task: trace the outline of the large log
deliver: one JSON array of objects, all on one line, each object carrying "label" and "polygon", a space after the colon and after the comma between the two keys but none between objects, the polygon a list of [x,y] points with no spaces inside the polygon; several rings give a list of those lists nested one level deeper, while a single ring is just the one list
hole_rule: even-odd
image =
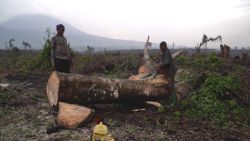
[{"label": "large log", "polygon": [[61,73],[54,71],[50,76],[47,85],[46,90],[48,99],[51,106],[57,106],[58,102],[65,102],[73,104],[101,103],[117,102],[121,101],[138,100],[155,100],[165,98],[169,96],[170,90],[168,87],[168,83],[165,79],[161,77],[151,80],[139,80],[133,81],[135,80],[119,79],[111,79],[107,78],[86,76],[87,75]]}]

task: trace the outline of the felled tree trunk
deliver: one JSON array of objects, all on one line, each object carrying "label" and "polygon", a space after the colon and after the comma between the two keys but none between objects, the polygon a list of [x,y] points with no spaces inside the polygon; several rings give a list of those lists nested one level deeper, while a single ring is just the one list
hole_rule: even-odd
[{"label": "felled tree trunk", "polygon": [[59,102],[59,110],[56,121],[59,126],[62,126],[66,128],[76,128],[82,125],[88,121],[92,117],[93,113],[94,112],[90,109],[86,107],[72,104],[65,103],[63,102]]},{"label": "felled tree trunk", "polygon": [[101,103],[117,102],[121,101],[140,100],[155,100],[163,98],[169,95],[170,91],[168,87],[167,82],[163,81],[151,81],[137,80],[137,81],[122,79],[113,79],[98,77],[92,77],[84,75],[76,74],[69,74],[57,72],[54,71],[50,76],[47,85],[46,90],[48,99],[51,106],[57,106],[58,102],[65,102],[73,104]]}]

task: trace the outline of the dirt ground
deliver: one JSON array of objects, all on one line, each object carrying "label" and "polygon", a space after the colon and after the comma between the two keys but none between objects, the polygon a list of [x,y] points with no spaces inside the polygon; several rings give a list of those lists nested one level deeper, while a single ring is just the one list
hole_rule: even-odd
[{"label": "dirt ground", "polygon": [[[109,105],[87,105],[96,109],[96,116],[100,117],[107,126],[108,126],[109,130],[117,141],[150,141],[183,140],[216,140],[241,141],[250,140],[250,129],[249,125],[235,124],[229,127],[219,127],[208,121],[196,120],[179,117],[169,114],[168,110],[159,113],[155,107],[143,105],[125,104],[111,104]],[[29,84],[13,98],[7,103],[1,103],[0,108],[0,140],[3,141],[90,141],[93,127],[97,124],[91,122],[83,127],[72,130],[64,129],[57,129],[54,121],[56,113],[50,107],[45,94],[45,88],[48,77],[48,75],[43,75],[31,74],[31,75],[11,77],[3,81],[10,83],[21,83],[25,82]],[[134,112],[130,109],[144,108],[146,110]],[[55,129],[54,133],[49,133],[47,132]]]}]

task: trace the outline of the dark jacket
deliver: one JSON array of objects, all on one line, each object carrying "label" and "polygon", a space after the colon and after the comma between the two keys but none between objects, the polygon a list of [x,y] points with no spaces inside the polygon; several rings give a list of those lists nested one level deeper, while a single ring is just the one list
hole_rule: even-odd
[{"label": "dark jacket", "polygon": [[168,76],[174,76],[176,72],[176,69],[174,61],[171,54],[169,50],[167,49],[165,52],[161,53],[160,63],[159,65],[160,73],[162,74],[166,74]]},{"label": "dark jacket", "polygon": [[63,36],[54,35],[56,36],[52,37],[51,42],[51,59],[53,67],[55,64],[55,59],[57,59],[70,60],[71,58],[70,52],[69,48],[67,44],[67,39]]}]

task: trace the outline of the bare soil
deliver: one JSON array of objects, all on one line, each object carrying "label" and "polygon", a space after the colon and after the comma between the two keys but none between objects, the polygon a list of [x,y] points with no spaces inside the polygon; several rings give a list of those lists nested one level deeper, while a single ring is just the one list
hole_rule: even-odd
[{"label": "bare soil", "polygon": [[[225,140],[229,141],[233,140],[237,141],[250,140],[250,122],[248,125],[235,123],[228,127],[219,127],[209,121],[189,119],[183,117],[179,117],[173,114],[167,109],[163,112],[158,112],[157,108],[143,104],[128,103],[124,104],[87,105],[90,107],[94,108],[96,112],[95,117],[100,119],[108,126],[109,130],[117,141],[155,141],[178,140]],[[5,82],[11,83],[17,83],[28,82],[32,85],[28,86],[22,91],[8,102],[0,105],[0,141],[26,141],[30,140],[37,141],[90,141],[92,130],[96,124],[93,120],[83,127],[78,128],[73,130],[63,129],[56,126],[55,121],[56,112],[50,107],[45,94],[45,88],[48,77],[48,74],[43,75],[33,74],[28,75],[22,75],[8,78]],[[131,109],[141,109],[146,109],[144,110],[135,112]],[[27,91],[31,89],[32,87],[32,91]]]}]

